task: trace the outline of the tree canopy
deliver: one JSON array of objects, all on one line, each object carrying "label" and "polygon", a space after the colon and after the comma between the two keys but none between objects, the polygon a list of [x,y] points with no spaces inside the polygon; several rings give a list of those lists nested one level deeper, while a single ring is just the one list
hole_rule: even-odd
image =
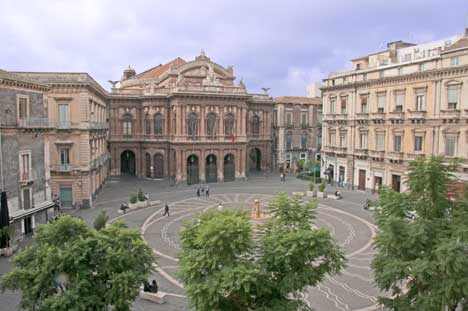
[{"label": "tree canopy", "polygon": [[[443,157],[432,157],[426,160],[421,158],[410,163],[407,183],[409,192],[397,193],[385,188],[381,189],[379,201],[381,208],[375,213],[379,229],[375,244],[377,254],[372,264],[375,274],[375,279],[380,289],[390,292],[390,297],[380,297],[380,302],[391,310],[405,311],[410,310],[440,311],[445,310],[468,310],[468,200],[463,196],[459,196],[454,200],[450,200],[449,190],[456,178],[457,163],[445,161]],[[408,213],[415,213],[415,220],[408,217]]]},{"label": "tree canopy", "polygon": [[87,226],[83,220],[70,216],[64,216],[51,223],[38,226],[32,244],[20,252],[13,260],[16,267],[10,272],[3,276],[0,284],[2,289],[20,290],[22,294],[20,306],[23,310],[46,311],[85,310],[109,310],[124,311],[129,309],[137,294],[140,286],[146,279],[151,270],[154,259],[150,248],[142,239],[138,230],[127,228],[123,222],[117,222],[98,231]]},{"label": "tree canopy", "polygon": [[184,284],[191,305],[198,311],[277,310],[311,310],[300,298],[303,290],[308,286],[314,286],[328,275],[335,274],[341,270],[345,262],[344,255],[331,236],[328,230],[311,227],[314,216],[315,202],[301,202],[298,197],[289,197],[283,192],[274,198],[270,204],[273,218],[264,225],[259,227],[253,226],[246,212],[238,209],[225,209],[221,211],[208,210],[200,214],[197,220],[185,224],[181,236],[182,249],[179,255],[179,276]]}]

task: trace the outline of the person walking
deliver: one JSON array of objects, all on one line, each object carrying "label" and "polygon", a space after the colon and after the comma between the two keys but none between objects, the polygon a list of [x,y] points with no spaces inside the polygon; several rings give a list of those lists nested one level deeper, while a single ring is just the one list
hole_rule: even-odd
[{"label": "person walking", "polygon": [[198,187],[197,190],[197,197],[200,197],[200,187]]},{"label": "person walking", "polygon": [[209,189],[208,184],[205,189],[205,196],[208,197],[209,197]]},{"label": "person walking", "polygon": [[201,188],[201,192],[203,195],[205,191],[205,187],[203,185]]},{"label": "person walking", "polygon": [[169,211],[169,207],[167,203],[166,202],[164,211],[163,216],[167,216],[166,215],[169,217],[170,216]]},{"label": "person walking", "polygon": [[146,192],[144,195],[145,199],[147,203],[147,207],[149,207],[150,203],[149,198],[149,194]]}]

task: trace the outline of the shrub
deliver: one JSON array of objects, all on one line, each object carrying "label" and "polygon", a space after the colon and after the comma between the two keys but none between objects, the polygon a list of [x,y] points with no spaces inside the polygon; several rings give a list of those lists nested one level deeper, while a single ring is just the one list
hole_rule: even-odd
[{"label": "shrub", "polygon": [[140,201],[146,201],[146,198],[141,188],[138,190],[138,194],[137,194],[139,202]]},{"label": "shrub", "polygon": [[324,192],[326,187],[326,186],[325,182],[323,182],[318,186],[319,192]]},{"label": "shrub", "polygon": [[130,196],[129,200],[131,204],[133,204],[137,203],[138,199],[138,198],[137,194],[133,193],[131,193]]},{"label": "shrub", "polygon": [[96,230],[99,230],[105,227],[109,218],[104,210],[102,210],[97,216],[94,221],[93,225]]},{"label": "shrub", "polygon": [[309,184],[309,191],[313,191],[315,187],[315,185],[313,181],[312,180]]}]

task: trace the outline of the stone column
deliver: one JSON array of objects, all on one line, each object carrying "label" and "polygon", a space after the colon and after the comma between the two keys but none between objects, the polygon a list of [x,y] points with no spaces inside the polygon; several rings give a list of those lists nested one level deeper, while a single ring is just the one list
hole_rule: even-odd
[{"label": "stone column", "polygon": [[199,155],[199,174],[200,182],[206,182],[205,170],[206,166],[206,159],[207,153],[204,151],[206,150],[200,150]]},{"label": "stone column", "polygon": [[218,159],[217,160],[217,168],[218,182],[223,182],[224,180],[224,171],[223,169],[224,165],[224,161],[223,150],[221,149],[222,150],[218,150],[216,154],[217,154]]}]

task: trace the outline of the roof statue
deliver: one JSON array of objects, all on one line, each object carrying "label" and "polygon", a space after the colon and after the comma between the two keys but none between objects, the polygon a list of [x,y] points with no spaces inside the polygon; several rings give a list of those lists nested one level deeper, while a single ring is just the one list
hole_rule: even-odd
[{"label": "roof statue", "polygon": [[268,90],[269,92],[270,88],[262,88],[262,90],[263,90],[265,95],[268,95]]},{"label": "roof statue", "polygon": [[241,77],[241,80],[239,82],[238,87],[245,90],[246,88],[245,83],[244,85],[243,80]]}]

